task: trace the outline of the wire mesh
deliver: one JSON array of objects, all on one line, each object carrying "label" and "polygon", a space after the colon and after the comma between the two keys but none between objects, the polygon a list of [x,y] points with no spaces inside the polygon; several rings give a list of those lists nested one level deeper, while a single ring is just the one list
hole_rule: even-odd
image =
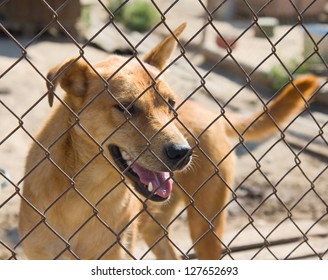
[{"label": "wire mesh", "polygon": [[[149,30],[142,33],[133,32],[124,26],[127,10],[139,5],[144,1],[104,1],[44,0],[24,1],[6,0],[0,2],[1,41],[0,46],[0,114],[2,121],[0,133],[0,212],[0,259],[49,258],[53,259],[114,258],[144,259],[181,257],[185,259],[209,257],[214,248],[223,247],[216,259],[295,259],[304,258],[327,259],[327,214],[328,208],[327,173],[328,144],[325,131],[327,126],[327,24],[310,24],[326,18],[325,1],[232,0],[214,1],[145,1],[149,6],[142,8],[144,18],[148,10],[157,15]],[[175,187],[168,203],[157,203],[139,194],[128,175],[130,167],[146,158],[156,161],[169,175],[162,184],[172,181]],[[177,126],[189,142],[193,155],[192,164],[178,175],[175,171],[180,163],[171,166],[157,151],[155,145],[173,126]],[[76,108],[57,86],[78,63],[89,70],[88,74],[101,85],[92,89],[92,97]],[[303,101],[303,110],[282,125],[269,114],[270,105],[288,85],[295,89]],[[171,116],[149,135],[147,128],[153,120],[148,116],[149,123],[137,124],[135,109],[148,96],[150,91],[168,110]],[[127,71],[132,63],[147,81],[129,105],[116,96],[112,86],[117,76]],[[154,73],[143,61],[144,55],[170,33],[178,49],[164,68]],[[220,158],[213,158],[206,140],[219,122],[233,128],[236,139]],[[124,131],[130,132],[123,141],[131,146],[142,143],[138,153],[123,169],[109,152],[107,144]],[[206,125],[201,121],[201,131],[194,131],[180,114],[190,102],[198,103],[211,113]],[[264,115],[269,115],[276,133],[259,143],[247,142],[245,136]],[[56,106],[58,112],[70,120],[62,126],[55,125],[46,131],[55,131],[53,139],[41,139],[38,131],[49,115],[56,116],[47,102]],[[95,107],[110,99],[125,118],[118,120],[92,119]],[[318,77],[320,84],[308,101],[296,84],[298,75],[310,73]],[[110,53],[125,54],[121,64],[106,78],[100,70],[112,65],[98,66],[94,62],[105,59]],[[261,113],[242,132],[235,128],[231,113],[243,115],[254,113],[258,109]],[[36,176],[40,177],[29,192],[36,192],[58,180],[58,188],[40,192],[36,206],[24,186]],[[158,88],[158,82],[165,78],[179,99],[175,107]],[[76,157],[73,170],[70,151],[59,153],[64,141],[86,152],[82,161]],[[205,167],[206,178],[191,187],[179,179],[201,171]],[[47,75],[49,68],[73,56],[73,60],[54,75]],[[225,173],[226,165],[235,155],[235,180]],[[24,168],[26,158],[31,145],[38,159]],[[205,196],[219,184],[226,198]],[[100,163],[110,169],[113,178],[102,177],[101,170],[94,172]],[[189,25],[180,38],[173,30],[184,21]],[[284,16],[272,25],[269,16],[278,16],[276,10],[285,10]],[[220,147],[222,135],[215,135],[211,144]],[[18,233],[19,218],[21,224],[30,219],[29,226]],[[77,87],[87,87],[90,82],[85,75]],[[190,111],[195,123],[206,117]],[[110,128],[104,137],[98,135],[98,127]],[[17,6],[26,7],[24,17],[18,13]],[[47,178],[47,169],[57,176]],[[120,205],[120,209],[112,209],[110,203]],[[41,11],[48,15],[37,19]],[[74,80],[65,87],[76,86]],[[114,213],[108,216],[107,209]]]}]

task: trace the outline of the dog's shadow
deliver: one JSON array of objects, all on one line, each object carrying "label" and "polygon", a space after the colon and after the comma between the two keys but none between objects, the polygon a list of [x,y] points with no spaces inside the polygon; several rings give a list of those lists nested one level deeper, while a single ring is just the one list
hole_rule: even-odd
[{"label": "dog's shadow", "polygon": [[240,145],[236,148],[235,153],[237,157],[240,157],[253,151],[257,149],[261,144],[262,143],[251,142],[247,142],[246,147],[248,148],[246,149],[244,145]]},{"label": "dog's shadow", "polygon": [[1,243],[3,243],[4,247],[10,248],[11,248],[12,251],[20,241],[18,229],[18,227],[14,227],[12,228],[3,230],[3,232],[1,232]]},{"label": "dog's shadow", "polygon": [[5,231],[5,237],[8,241],[9,242],[12,244],[16,244],[18,243],[20,239],[19,237],[18,228],[16,227]]}]

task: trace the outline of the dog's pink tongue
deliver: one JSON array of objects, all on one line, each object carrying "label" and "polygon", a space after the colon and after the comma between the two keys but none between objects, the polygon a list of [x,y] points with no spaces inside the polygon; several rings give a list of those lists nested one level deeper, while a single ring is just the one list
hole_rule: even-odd
[{"label": "dog's pink tongue", "polygon": [[139,165],[135,163],[135,164],[132,165],[132,170],[138,175],[140,180],[142,184],[144,184],[146,188],[148,187],[150,182],[152,184],[152,188],[155,192],[155,194],[163,198],[165,198],[169,197],[172,191],[172,181],[169,177],[169,173],[167,172],[154,172],[144,168]]}]

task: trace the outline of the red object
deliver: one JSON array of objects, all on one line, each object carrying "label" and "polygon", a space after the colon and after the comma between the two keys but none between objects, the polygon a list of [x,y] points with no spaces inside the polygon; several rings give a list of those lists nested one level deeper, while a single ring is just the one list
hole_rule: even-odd
[{"label": "red object", "polygon": [[224,37],[224,39],[219,36],[217,36],[216,39],[216,44],[220,47],[226,49],[230,47],[232,49],[234,49],[236,47],[236,43],[235,42],[232,46],[232,43],[237,39],[233,37]]}]

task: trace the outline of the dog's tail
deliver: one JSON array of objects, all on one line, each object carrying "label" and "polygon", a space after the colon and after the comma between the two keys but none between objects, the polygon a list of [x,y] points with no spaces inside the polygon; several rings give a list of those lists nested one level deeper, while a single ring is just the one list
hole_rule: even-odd
[{"label": "dog's tail", "polygon": [[281,125],[300,112],[305,106],[319,85],[319,81],[317,77],[313,76],[305,76],[295,80],[289,84],[279,93],[277,97],[267,103],[263,110],[248,117],[244,117],[236,115],[229,115],[227,119],[231,122],[227,127],[227,132],[230,137],[237,138],[241,136],[246,141],[257,141],[268,137],[273,133],[279,131],[278,128],[281,129]]}]

